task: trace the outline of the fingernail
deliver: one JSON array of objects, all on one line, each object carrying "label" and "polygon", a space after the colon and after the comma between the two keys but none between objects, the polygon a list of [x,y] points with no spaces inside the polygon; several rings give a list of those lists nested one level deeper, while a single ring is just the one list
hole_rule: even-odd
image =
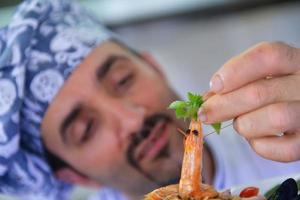
[{"label": "fingernail", "polygon": [[203,122],[205,122],[207,119],[206,115],[203,108],[200,108],[198,111],[198,119]]},{"label": "fingernail", "polygon": [[210,90],[216,93],[221,91],[223,88],[223,82],[220,75],[215,75],[210,82]]}]

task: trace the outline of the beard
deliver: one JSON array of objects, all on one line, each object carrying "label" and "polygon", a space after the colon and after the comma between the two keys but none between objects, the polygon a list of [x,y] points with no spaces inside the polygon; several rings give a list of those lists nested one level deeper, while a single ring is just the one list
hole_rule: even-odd
[{"label": "beard", "polygon": [[167,143],[155,156],[151,161],[152,162],[161,160],[165,160],[170,163],[166,164],[170,166],[167,166],[173,170],[171,170],[166,172],[171,174],[166,174],[162,176],[156,177],[161,174],[157,172],[156,173],[152,172],[152,173],[144,167],[141,163],[142,157],[143,159],[143,154],[138,154],[141,156],[136,156],[138,147],[145,141],[152,137],[155,127],[159,124],[171,124],[171,123],[175,124],[171,116],[165,113],[157,113],[150,116],[145,119],[141,129],[137,133],[133,134],[127,149],[126,154],[126,158],[128,163],[136,170],[155,185],[155,187],[161,187],[166,185],[178,183],[179,182],[181,165],[181,159],[177,160],[171,159],[172,154],[171,149],[170,138],[167,139],[169,140]]}]

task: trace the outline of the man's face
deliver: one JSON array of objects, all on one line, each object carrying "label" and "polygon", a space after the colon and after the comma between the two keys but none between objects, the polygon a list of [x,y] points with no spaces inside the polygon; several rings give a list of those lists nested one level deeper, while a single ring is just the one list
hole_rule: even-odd
[{"label": "man's face", "polygon": [[42,125],[42,134],[44,142],[49,151],[61,158],[82,174],[102,184],[118,188],[128,193],[146,193],[162,184],[167,184],[179,177],[182,155],[182,137],[177,133],[176,128],[185,126],[174,118],[172,111],[166,109],[170,102],[178,98],[169,87],[167,82],[157,68],[133,54],[123,47],[112,42],[106,42],[92,51],[68,79],[47,110]]}]

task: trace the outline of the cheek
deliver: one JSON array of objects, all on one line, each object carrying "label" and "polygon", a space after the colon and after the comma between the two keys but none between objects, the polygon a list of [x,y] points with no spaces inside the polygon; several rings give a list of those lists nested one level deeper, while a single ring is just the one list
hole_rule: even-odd
[{"label": "cheek", "polygon": [[148,77],[146,76],[142,78],[141,79],[137,85],[135,93],[138,101],[146,107],[156,109],[160,109],[168,104],[170,100],[170,91],[166,82],[161,78],[157,75],[156,76],[152,76]]},{"label": "cheek", "polygon": [[96,137],[82,148],[78,149],[78,152],[71,153],[76,156],[78,169],[83,172],[87,175],[93,177],[101,176],[102,173],[104,175],[113,169],[115,165],[116,166],[120,166],[119,162],[123,161],[124,154],[118,146],[117,139],[113,137],[113,133],[106,132],[106,135],[101,135],[103,136]]}]

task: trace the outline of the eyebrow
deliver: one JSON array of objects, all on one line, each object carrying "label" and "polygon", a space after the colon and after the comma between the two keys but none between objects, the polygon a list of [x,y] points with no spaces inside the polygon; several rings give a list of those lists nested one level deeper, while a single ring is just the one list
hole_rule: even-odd
[{"label": "eyebrow", "polygon": [[82,109],[81,105],[76,105],[72,110],[65,118],[60,127],[60,131],[59,131],[61,138],[64,143],[67,143],[67,133],[66,131],[68,128],[74,121],[78,116],[80,113]]},{"label": "eyebrow", "polygon": [[125,59],[127,60],[128,58],[122,55],[112,55],[108,57],[98,69],[96,72],[97,78],[100,81],[104,79],[110,70],[113,65],[119,60],[121,59]]}]

